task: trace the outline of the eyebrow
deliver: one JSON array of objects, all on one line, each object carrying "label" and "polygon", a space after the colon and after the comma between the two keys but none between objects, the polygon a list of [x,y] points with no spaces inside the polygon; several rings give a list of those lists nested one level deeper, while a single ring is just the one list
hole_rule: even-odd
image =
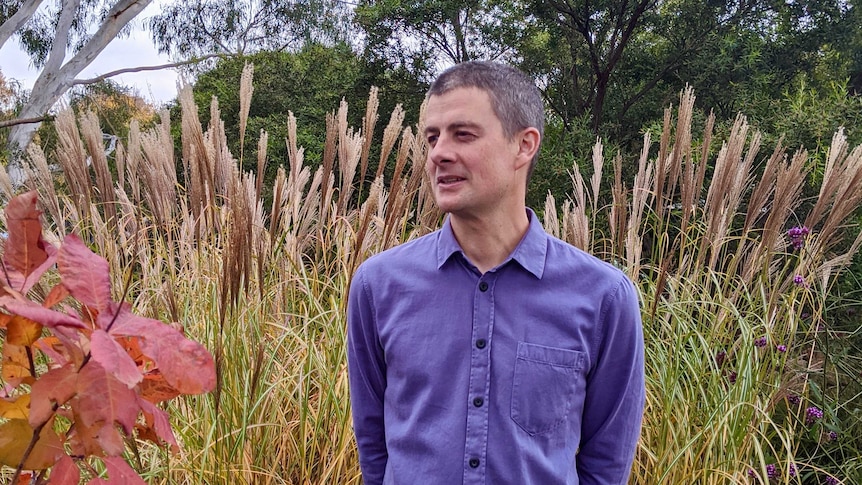
[{"label": "eyebrow", "polygon": [[[445,128],[446,130],[453,131],[464,128],[468,128],[472,129],[481,130],[481,126],[477,123],[466,121],[457,121],[447,125]],[[425,134],[434,133],[438,133],[441,129],[431,126],[424,129]]]}]

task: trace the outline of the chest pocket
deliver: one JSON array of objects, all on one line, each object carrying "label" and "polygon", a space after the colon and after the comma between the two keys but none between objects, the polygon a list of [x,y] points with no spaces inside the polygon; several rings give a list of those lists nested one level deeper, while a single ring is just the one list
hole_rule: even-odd
[{"label": "chest pocket", "polygon": [[578,379],[585,357],[584,352],[519,342],[514,369],[511,408],[511,419],[531,436],[552,430],[565,421],[571,408]]}]

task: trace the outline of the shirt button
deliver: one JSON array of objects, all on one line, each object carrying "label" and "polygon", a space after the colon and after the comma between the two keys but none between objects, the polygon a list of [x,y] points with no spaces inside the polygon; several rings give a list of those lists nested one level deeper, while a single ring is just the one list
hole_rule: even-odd
[{"label": "shirt button", "polygon": [[480,407],[484,404],[484,400],[480,397],[476,397],[473,401],[473,405],[478,408],[479,407]]},{"label": "shirt button", "polygon": [[488,287],[488,283],[484,281],[481,281],[479,285],[479,289],[482,293],[483,292],[487,291]]},{"label": "shirt button", "polygon": [[484,339],[478,339],[475,344],[478,349],[484,349],[486,346],[486,340]]},{"label": "shirt button", "polygon": [[479,466],[480,462],[481,461],[477,458],[471,458],[469,461],[469,466],[472,468],[476,468]]}]

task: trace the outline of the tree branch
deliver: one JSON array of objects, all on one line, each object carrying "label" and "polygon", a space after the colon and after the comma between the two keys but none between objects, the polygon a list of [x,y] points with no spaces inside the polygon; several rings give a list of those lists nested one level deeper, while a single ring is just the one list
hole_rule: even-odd
[{"label": "tree branch", "polygon": [[4,45],[12,35],[27,23],[32,17],[43,0],[30,0],[20,6],[16,12],[0,25],[0,46]]},{"label": "tree branch", "polygon": [[145,66],[130,68],[125,68],[109,72],[93,78],[87,79],[76,79],[70,82],[71,85],[86,85],[93,84],[118,75],[127,73],[159,70],[183,66],[191,64],[195,64],[214,57],[226,58],[231,56],[230,54],[215,53],[197,57],[184,61],[166,64],[150,66]]},{"label": "tree branch", "polygon": [[46,115],[40,117],[20,118],[9,120],[0,121],[0,128],[5,128],[18,125],[27,124],[34,124],[39,123],[53,119],[53,116]]}]

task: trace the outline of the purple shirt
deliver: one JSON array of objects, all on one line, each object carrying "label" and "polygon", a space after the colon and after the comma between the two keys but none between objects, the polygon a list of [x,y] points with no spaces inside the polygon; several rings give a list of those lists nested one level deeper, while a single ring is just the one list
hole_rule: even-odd
[{"label": "purple shirt", "polygon": [[546,233],[530,210],[530,226],[525,236],[507,260],[483,275],[468,261],[454,237],[448,218],[441,230],[375,255],[361,265],[351,283],[348,305],[348,364],[354,427],[365,484],[623,484],[627,481],[640,431],[645,396],[642,331],[637,291],[621,271]]}]

